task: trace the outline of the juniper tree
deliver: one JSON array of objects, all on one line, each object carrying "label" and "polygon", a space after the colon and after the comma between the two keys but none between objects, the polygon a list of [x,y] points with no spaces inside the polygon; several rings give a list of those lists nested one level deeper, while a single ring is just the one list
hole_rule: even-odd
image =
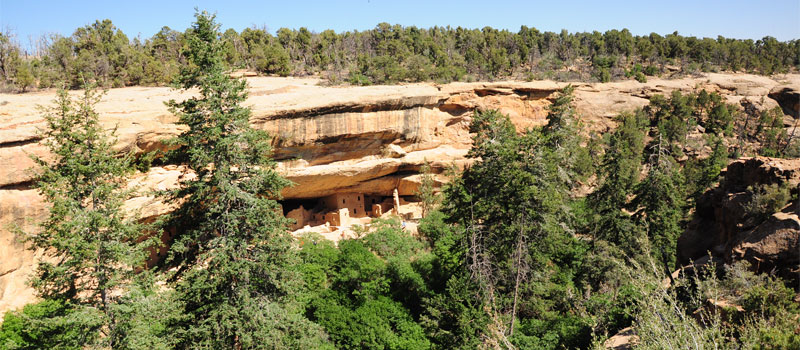
[{"label": "juniper tree", "polygon": [[[124,176],[133,170],[129,157],[117,157],[111,147],[114,143],[101,126],[93,107],[102,96],[87,86],[78,101],[73,101],[63,89],[58,91],[54,107],[45,110],[46,128],[41,135],[54,160],[33,157],[42,168],[35,185],[50,206],[49,216],[41,225],[41,232],[29,237],[34,246],[44,251],[47,257],[40,260],[31,284],[44,300],[58,300],[70,311],[67,316],[50,318],[34,325],[38,327],[65,327],[73,333],[77,328],[86,332],[77,337],[69,337],[72,346],[80,347],[92,344],[116,348],[118,340],[116,328],[123,321],[115,317],[114,306],[127,291],[136,269],[143,268],[152,239],[144,239],[144,226],[136,222],[136,218],[123,210],[123,203],[129,191],[125,189]],[[61,342],[56,346],[71,346]],[[63,335],[50,334],[57,338]]]},{"label": "juniper tree", "polygon": [[249,122],[250,110],[240,105],[246,98],[246,81],[230,77],[223,62],[223,48],[214,16],[199,11],[187,35],[187,48],[184,53],[190,63],[181,72],[177,83],[184,89],[197,88],[198,95],[181,102],[169,101],[169,106],[179,117],[179,123],[189,127],[175,141],[180,147],[171,155],[196,172],[196,179],[183,182],[182,187],[173,194],[176,200],[185,198],[183,205],[174,215],[171,224],[179,231],[172,248],[173,263],[180,264],[176,290],[190,319],[177,332],[181,341],[179,348],[215,348],[250,349],[268,346],[275,348],[318,348],[325,345],[324,335],[319,327],[303,318],[295,301],[302,288],[302,279],[294,268],[299,262],[287,224],[275,199],[289,182],[275,171],[275,164],[271,159],[270,139],[266,132],[252,128]]}]

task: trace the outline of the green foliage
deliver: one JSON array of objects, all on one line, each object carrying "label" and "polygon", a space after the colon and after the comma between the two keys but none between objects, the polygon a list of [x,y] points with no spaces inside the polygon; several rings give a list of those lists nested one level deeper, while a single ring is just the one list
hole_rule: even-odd
[{"label": "green foliage", "polygon": [[260,72],[270,74],[276,74],[280,76],[288,76],[291,72],[291,63],[289,55],[283,47],[275,43],[263,48],[263,54],[259,57],[255,58],[255,69]]},{"label": "green foliage", "polygon": [[[649,69],[644,69],[641,64],[637,63],[630,70],[625,71],[625,76],[629,78],[632,77],[636,80],[641,83],[646,83],[647,81],[646,75],[652,75],[653,71],[650,66],[646,67]],[[647,72],[651,73],[652,74],[647,74]]]},{"label": "green foliage", "polygon": [[467,277],[462,275],[455,275],[448,280],[444,289],[427,300],[427,310],[421,321],[438,349],[472,349],[479,348],[482,344],[484,335],[487,331],[487,327],[491,321],[490,317],[480,299],[476,298],[474,292],[479,287]]},{"label": "green foliage", "polygon": [[759,118],[756,129],[756,134],[761,144],[761,147],[758,151],[761,156],[781,157],[787,146],[788,138],[786,130],[783,126],[783,113],[779,106],[770,110],[766,110],[762,112]]},{"label": "green foliage", "polygon": [[[54,107],[46,110],[45,119],[48,127],[41,136],[46,140],[44,145],[57,157],[53,163],[39,158],[33,158],[43,169],[38,178],[37,188],[52,205],[49,218],[42,224],[43,232],[29,237],[36,247],[55,250],[50,254],[63,257],[58,263],[44,262],[39,265],[39,270],[33,284],[43,297],[58,297],[79,298],[82,302],[91,301],[115,287],[130,272],[144,261],[144,246],[129,242],[139,238],[142,227],[130,219],[124,219],[121,207],[124,198],[122,176],[132,171],[128,158],[117,158],[111,149],[112,144],[99,124],[99,118],[92,108],[101,97],[87,86],[82,98],[75,104],[63,89],[59,91]],[[126,268],[109,268],[123,263]]]},{"label": "green foliage", "polygon": [[659,71],[658,67],[651,65],[647,66],[646,66],[644,70],[644,74],[647,76],[654,76],[658,75]]},{"label": "green foliage", "polygon": [[402,231],[401,223],[396,219],[374,219],[371,224],[372,232],[366,236],[362,240],[366,246],[371,251],[384,258],[395,257],[409,257],[417,253],[421,252],[424,247],[422,243]]},{"label": "green foliage", "polygon": [[681,221],[686,217],[685,186],[683,175],[672,157],[666,149],[662,139],[659,135],[650,158],[648,176],[637,186],[636,197],[633,203],[638,210],[636,220],[641,224],[649,239],[651,246],[653,258],[663,264],[666,273],[670,273],[675,264],[676,241],[682,230]]},{"label": "green foliage", "polygon": [[639,304],[644,306],[635,318],[634,327],[640,339],[637,349],[681,349],[694,348],[698,349],[713,348],[719,348],[730,341],[727,337],[729,330],[723,327],[723,323],[718,314],[703,312],[697,314],[703,318],[704,324],[696,321],[691,314],[691,310],[687,310],[675,290],[661,285],[659,269],[653,265],[649,265],[632,272],[629,277],[637,286],[641,292],[638,300]]},{"label": "green foliage", "polygon": [[[574,166],[580,139],[577,135],[568,87],[550,107],[547,126],[518,135],[508,118],[492,110],[475,115],[470,130],[476,134],[469,156],[479,159],[445,189],[446,198],[442,210],[456,226],[455,236],[436,229],[437,223],[425,223],[424,234],[436,237],[433,243],[437,253],[436,265],[445,262],[460,262],[470,273],[469,282],[473,289],[457,298],[458,304],[436,299],[436,307],[430,311],[431,321],[450,327],[458,318],[440,316],[465,312],[472,314],[485,313],[488,317],[488,327],[480,334],[499,343],[508,342],[522,346],[536,339],[549,339],[541,343],[571,347],[581,346],[589,341],[590,327],[586,318],[574,316],[575,300],[564,299],[574,290],[573,280],[587,247],[572,235],[572,225],[575,221],[572,215],[569,195],[576,172]],[[437,246],[444,242],[451,251],[439,253]],[[454,276],[447,284],[464,283],[463,278]],[[469,311],[468,305],[477,303],[483,310]],[[452,236],[458,240],[454,244],[447,241]]]},{"label": "green foliage", "polygon": [[[703,314],[706,319],[720,317],[724,322],[719,323],[722,333],[728,335],[724,342],[733,348],[764,349],[791,349],[800,345],[800,336],[796,332],[800,310],[794,300],[795,292],[780,279],[770,275],[753,273],[750,264],[746,262],[739,262],[724,267],[722,277],[714,276],[714,269],[705,276],[700,276],[694,281],[698,286],[695,297],[706,301],[696,312]],[[709,300],[721,301],[730,306],[723,315],[714,315],[715,310],[709,307]]]},{"label": "green foliage", "polygon": [[602,138],[598,135],[593,134],[586,141],[586,145],[584,146],[574,148],[573,163],[573,168],[575,173],[578,177],[579,181],[584,182],[596,172],[596,168],[599,164],[599,159],[602,152]]},{"label": "green foliage", "polygon": [[20,54],[21,50],[13,35],[9,29],[3,29],[0,33],[0,73],[2,73],[3,82],[8,83],[14,81],[18,65],[20,64]]},{"label": "green foliage", "polygon": [[760,184],[755,187],[751,186],[747,189],[752,195],[750,201],[745,204],[744,208],[747,215],[754,217],[758,220],[762,221],[781,209],[788,203],[791,198],[789,183],[785,183]]},{"label": "green foliage", "polygon": [[707,131],[711,133],[723,133],[726,135],[731,135],[733,124],[733,120],[731,111],[731,107],[724,103],[716,103],[709,113],[708,120],[706,127]]},{"label": "green foliage", "polygon": [[721,171],[727,165],[729,154],[728,150],[724,143],[724,138],[709,135],[707,139],[712,148],[712,153],[706,158],[702,159],[692,158],[688,159],[684,165],[683,170],[688,197],[696,200],[705,190],[717,182]]},{"label": "green foliage", "polygon": [[33,86],[35,82],[34,77],[31,71],[30,63],[21,63],[17,68],[15,75],[15,80],[17,87],[22,91],[20,92],[25,92],[29,87]]},{"label": "green foliage", "polygon": [[174,142],[181,147],[170,155],[173,159],[186,164],[197,172],[197,178],[183,183],[181,188],[172,193],[172,199],[188,198],[167,223],[180,230],[171,248],[171,261],[182,265],[175,288],[184,313],[190,316],[175,331],[178,341],[177,348],[259,348],[267,343],[280,348],[302,348],[327,346],[326,338],[321,329],[301,316],[297,300],[302,289],[302,276],[294,269],[299,260],[276,201],[281,189],[289,183],[274,171],[268,134],[251,128],[249,122],[250,110],[240,105],[246,98],[246,84],[244,80],[231,78],[225,71],[223,50],[214,16],[198,11],[196,20],[186,38],[188,45],[184,53],[191,64],[182,70],[178,82],[183,89],[198,88],[199,94],[182,102],[169,101],[170,108],[188,128]]},{"label": "green foliage", "polygon": [[427,57],[422,55],[414,55],[406,60],[407,71],[406,75],[410,81],[415,82],[419,82],[428,81],[432,74],[432,69],[433,65]]},{"label": "green foliage", "polygon": [[84,349],[86,345],[97,341],[98,335],[97,329],[102,326],[102,315],[95,310],[86,308],[76,309],[74,305],[62,300],[54,299],[47,299],[37,303],[26,305],[21,312],[7,312],[0,328],[0,349],[8,350],[17,349]]},{"label": "green foliage", "polygon": [[611,76],[610,69],[616,65],[617,58],[612,56],[596,56],[593,60],[593,65],[597,71],[597,77],[599,81],[603,83],[611,81]]},{"label": "green foliage", "polygon": [[398,62],[396,58],[386,55],[382,55],[369,58],[368,64],[363,67],[361,73],[370,77],[373,82],[379,84],[389,84],[398,82],[404,79],[405,75],[405,70]]},{"label": "green foliage", "polygon": [[113,309],[125,295],[136,270],[142,268],[148,255],[148,250],[156,241],[145,234],[145,227],[127,215],[122,206],[130,191],[126,190],[123,176],[133,171],[129,157],[117,157],[111,149],[113,142],[99,124],[99,118],[93,107],[102,96],[86,85],[82,98],[74,102],[63,89],[58,92],[54,107],[43,110],[47,128],[40,135],[55,160],[33,159],[42,167],[35,185],[50,206],[50,215],[41,225],[41,232],[27,237],[33,246],[46,252],[47,258],[39,263],[31,284],[45,301],[57,300],[70,310],[69,314],[57,313],[59,317],[46,318],[46,313],[40,314],[36,327],[71,327],[70,322],[77,322],[74,326],[77,330],[103,333],[82,336],[84,343],[78,343],[74,346],[117,346],[121,339],[116,332],[122,321],[114,316]]},{"label": "green foliage", "polygon": [[[634,36],[627,29],[598,32],[544,32],[524,26],[515,32],[487,27],[476,29],[443,27],[421,28],[381,23],[371,30],[336,33],[330,29],[317,33],[304,28],[294,29],[280,28],[274,36],[264,28],[247,28],[239,32],[229,28],[222,36],[224,61],[228,67],[244,68],[268,74],[303,76],[318,73],[330,77],[331,84],[345,81],[360,85],[369,82],[381,84],[414,81],[490,80],[522,77],[570,81],[595,79],[605,82],[622,75],[643,82],[650,76],[657,75],[664,64],[678,65],[683,73],[702,71],[744,71],[762,74],[796,71],[798,60],[797,40],[782,42],[768,36],[759,40],[741,40],[719,37],[715,40],[680,36],[677,32],[663,37],[657,34]],[[82,85],[80,74],[105,86],[156,85],[167,83],[177,76],[180,67],[192,64],[181,52],[191,29],[181,33],[165,26],[150,39],[129,38],[107,18],[79,28],[69,37],[42,38],[47,43],[31,72],[40,87],[50,87],[57,81],[67,81],[73,88]],[[8,32],[0,38],[0,77],[9,87],[16,82],[16,73],[21,63],[19,45]],[[561,70],[565,67],[571,67],[569,73]],[[342,79],[344,75],[355,79]]]},{"label": "green foliage", "polygon": [[371,82],[368,77],[360,73],[355,71],[351,71],[348,80],[349,84],[363,86],[371,85]]},{"label": "green foliage", "polygon": [[321,301],[317,307],[314,315],[330,334],[333,341],[341,348],[384,349],[430,349],[431,345],[425,336],[423,329],[415,322],[401,305],[384,296],[379,296],[374,299],[366,300],[354,309],[349,309],[330,301]]},{"label": "green foliage", "polygon": [[[791,301],[794,293],[778,280],[766,275],[757,275],[750,271],[747,263],[737,263],[731,266],[725,266],[719,271],[712,266],[704,267],[693,275],[684,274],[675,279],[670,285],[663,283],[663,278],[654,260],[642,265],[636,264],[626,269],[625,276],[637,288],[636,300],[642,307],[635,314],[634,329],[640,340],[636,348],[649,349],[722,348],[726,349],[757,348],[770,344],[764,348],[787,349],[795,347],[800,339],[795,332],[798,314],[797,305]],[[743,309],[748,300],[756,301]],[[766,312],[762,309],[767,307],[770,311]]]},{"label": "green foliage", "polygon": [[633,192],[639,182],[642,154],[644,146],[644,133],[642,129],[640,118],[632,114],[622,114],[618,119],[619,125],[608,141],[608,145],[602,161],[599,173],[602,179],[600,187],[589,196],[589,205],[593,212],[592,227],[591,231],[594,237],[611,242],[623,248],[628,254],[633,255],[638,249],[635,245],[637,232],[629,215],[622,210],[627,207],[629,197]]},{"label": "green foliage", "polygon": [[430,212],[434,210],[441,200],[440,195],[436,193],[434,176],[431,172],[430,164],[426,161],[421,168],[420,172],[422,175],[421,183],[416,194],[420,199],[422,206],[422,217],[426,217]]},{"label": "green foliage", "polygon": [[608,69],[606,68],[602,68],[598,70],[597,76],[598,80],[602,83],[606,83],[611,81],[611,75]]},{"label": "green foliage", "polygon": [[137,276],[143,283],[135,285],[128,294],[123,297],[118,303],[113,306],[113,316],[120,320],[120,324],[114,330],[119,341],[115,348],[119,349],[140,350],[150,349],[163,350],[173,349],[177,342],[172,331],[172,326],[185,320],[185,316],[181,312],[180,304],[175,299],[173,291],[159,291],[155,289],[153,281],[146,280],[146,276]]},{"label": "green foliage", "polygon": [[326,329],[337,346],[347,348],[404,349],[429,349],[431,345],[424,330],[415,320],[414,316],[419,314],[423,300],[428,294],[426,282],[431,270],[430,256],[425,249],[426,245],[402,230],[398,221],[394,220],[385,221],[377,219],[372,224],[372,230],[361,239],[340,241],[338,250],[328,242],[304,243],[300,254],[304,258],[303,268],[308,279],[314,282],[319,289],[313,297],[308,299],[307,314]]},{"label": "green foliage", "polygon": [[447,216],[438,210],[432,212],[421,220],[418,229],[421,236],[427,238],[430,243],[433,256],[431,278],[430,283],[435,290],[443,290],[450,277],[456,275],[463,266],[465,257],[465,252],[463,249],[463,239],[462,234],[446,223]]},{"label": "green foliage", "polygon": [[598,56],[594,58],[593,63],[595,67],[600,68],[609,69],[616,65],[617,58],[612,56]]}]

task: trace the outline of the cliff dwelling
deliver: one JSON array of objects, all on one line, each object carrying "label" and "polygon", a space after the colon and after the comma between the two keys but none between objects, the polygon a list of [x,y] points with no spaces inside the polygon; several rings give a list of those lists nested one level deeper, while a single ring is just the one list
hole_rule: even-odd
[{"label": "cliff dwelling", "polygon": [[293,219],[294,223],[289,228],[294,231],[308,226],[313,227],[322,225],[343,228],[348,228],[354,224],[366,224],[373,218],[379,218],[392,211],[398,205],[408,203],[405,199],[398,197],[396,193],[386,195],[356,193],[352,192],[344,193],[338,193],[320,198],[292,199],[281,201],[285,217]]}]

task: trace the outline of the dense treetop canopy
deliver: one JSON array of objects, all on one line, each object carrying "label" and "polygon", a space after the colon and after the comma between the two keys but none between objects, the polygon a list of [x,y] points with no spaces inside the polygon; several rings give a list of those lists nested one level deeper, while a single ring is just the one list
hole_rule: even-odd
[{"label": "dense treetop canopy", "polygon": [[[266,74],[302,76],[319,73],[332,83],[381,84],[409,81],[435,81],[440,82],[497,79],[551,79],[565,81],[603,81],[632,78],[642,81],[648,76],[692,73],[702,71],[739,71],[767,74],[797,70],[800,65],[800,40],[782,42],[768,36],[758,40],[741,40],[722,37],[702,38],[681,36],[677,32],[663,36],[655,33],[643,36],[634,35],[626,29],[602,32],[543,32],[524,25],[516,32],[485,27],[480,29],[443,27],[421,28],[380,23],[373,30],[336,33],[330,29],[318,33],[303,29],[280,28],[274,35],[261,28],[247,28],[240,32],[230,29],[218,34],[223,43],[224,61],[228,68],[253,70]],[[32,87],[48,88],[60,81],[68,81],[72,87],[80,86],[79,71],[105,86],[158,85],[172,82],[182,66],[189,64],[189,58],[183,54],[190,28],[183,31],[165,27],[148,39],[129,38],[107,18],[78,29],[69,37],[55,35],[43,39],[33,55],[27,55],[7,32],[0,34],[0,77],[6,86],[22,90]]]}]

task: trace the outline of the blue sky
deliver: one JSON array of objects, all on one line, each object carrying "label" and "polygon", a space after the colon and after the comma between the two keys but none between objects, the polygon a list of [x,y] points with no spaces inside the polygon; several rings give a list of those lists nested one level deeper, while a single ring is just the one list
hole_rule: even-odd
[{"label": "blue sky", "polygon": [[128,1],[0,0],[0,26],[11,29],[24,47],[29,44],[28,38],[54,32],[69,36],[78,27],[107,18],[130,37],[149,38],[164,25],[182,31],[191,23],[195,6],[216,13],[224,28],[242,29],[253,26],[265,26],[272,32],[282,27],[297,28],[304,26],[314,31],[333,29],[337,31],[370,29],[380,22],[425,27],[449,25],[476,28],[488,26],[516,31],[523,24],[547,31],[566,29],[571,32],[628,28],[633,34],[670,33],[676,30],[685,35],[716,38],[719,34],[727,37],[758,39],[768,35],[784,40],[800,39],[800,0],[729,1],[675,0],[653,2],[643,1],[568,1],[550,0],[542,1],[472,0],[450,1],[385,0],[309,1],[288,0],[280,1],[259,0],[254,1],[152,0]]}]

